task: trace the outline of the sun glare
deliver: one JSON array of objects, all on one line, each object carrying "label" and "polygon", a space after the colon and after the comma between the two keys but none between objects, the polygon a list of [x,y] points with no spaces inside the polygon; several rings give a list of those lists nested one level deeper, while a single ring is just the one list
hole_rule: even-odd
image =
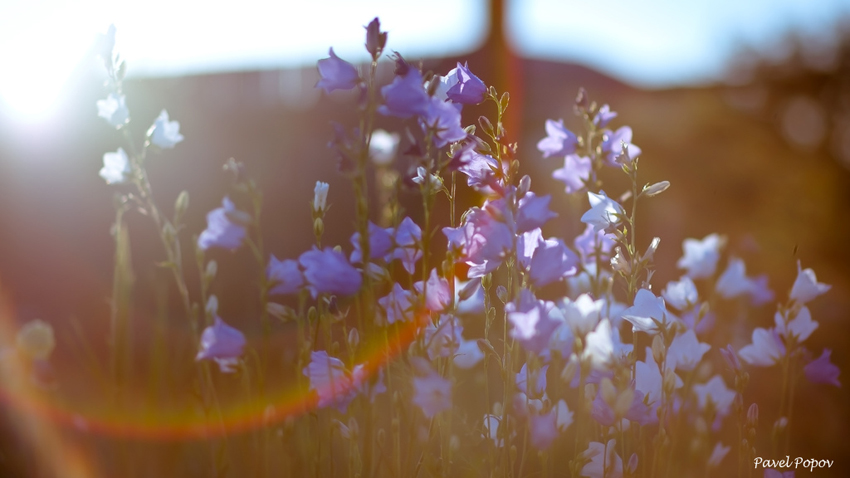
[{"label": "sun glare", "polygon": [[38,121],[46,119],[53,113],[61,100],[63,89],[74,69],[84,57],[91,45],[96,31],[83,28],[84,24],[72,18],[55,15],[51,18],[10,23],[5,26],[12,27],[1,34],[0,42],[3,46],[2,61],[6,73],[0,76],[0,98],[4,107],[15,118],[26,121]]}]

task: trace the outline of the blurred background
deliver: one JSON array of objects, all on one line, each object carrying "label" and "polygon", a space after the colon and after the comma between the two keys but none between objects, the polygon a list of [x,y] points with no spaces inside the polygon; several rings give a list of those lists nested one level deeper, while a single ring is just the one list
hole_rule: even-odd
[{"label": "blurred background", "polygon": [[[563,165],[543,159],[535,147],[547,118],[564,118],[568,127],[579,126],[571,107],[579,86],[620,114],[613,126],[630,125],[642,150],[641,175],[646,182],[668,179],[673,187],[641,210],[640,244],[661,236],[656,289],[677,276],[682,239],[718,232],[729,237],[728,253],[745,259],[750,274],[768,273],[772,290],[784,298],[796,275],[798,259],[834,288],[810,306],[821,326],[809,340],[811,350],[829,347],[847,382],[850,284],[850,2],[790,0],[596,1],[520,0],[342,1],[303,2],[246,0],[221,7],[198,1],[109,2],[105,0],[43,1],[0,3],[0,279],[15,324],[40,317],[56,328],[55,372],[64,388],[87,386],[61,376],[78,368],[80,343],[73,338],[82,331],[97,355],[106,352],[114,244],[110,232],[114,190],[98,176],[103,153],[123,145],[121,136],[98,117],[95,102],[107,95],[101,63],[94,57],[94,39],[113,22],[117,28],[116,50],[127,63],[126,95],[131,117],[129,130],[139,141],[163,107],[179,123],[185,142],[150,159],[148,167],[157,202],[168,214],[180,190],[190,192],[187,239],[205,228],[205,213],[219,205],[230,183],[221,166],[231,157],[243,162],[265,195],[264,233],[268,251],[280,258],[294,258],[313,244],[309,203],[316,180],[330,182],[327,240],[347,246],[353,226],[350,185],[336,170],[335,154],[325,146],[332,136],[330,121],[355,124],[354,97],[345,93],[325,95],[314,88],[318,75],[315,65],[332,45],[339,56],[356,64],[367,61],[363,26],[378,15],[389,36],[388,47],[442,75],[463,60],[486,83],[512,94],[507,128],[520,145],[521,168],[533,178],[535,191],[553,194],[558,220],[547,226],[546,234],[570,239],[580,232],[578,217],[585,206],[568,201],[550,172]],[[809,387],[797,398],[811,426],[797,428],[792,449],[801,456],[836,460],[836,477],[849,472],[847,388]],[[168,284],[169,276],[152,265],[164,256],[148,219],[129,214],[136,288],[133,319],[143,345],[145,334],[168,334],[172,324],[153,325],[150,318],[180,306],[157,285]],[[254,274],[247,251],[210,253],[230,279],[217,283],[221,315],[237,326],[250,327],[256,312]],[[732,341],[736,349],[748,342],[751,327],[772,325],[771,307],[751,317],[750,327]],[[490,111],[482,107],[464,110],[464,124]],[[3,460],[10,460],[16,445],[11,437],[3,447]],[[755,386],[770,384],[770,374],[753,373]],[[378,71],[389,83],[393,66],[386,60]]]}]

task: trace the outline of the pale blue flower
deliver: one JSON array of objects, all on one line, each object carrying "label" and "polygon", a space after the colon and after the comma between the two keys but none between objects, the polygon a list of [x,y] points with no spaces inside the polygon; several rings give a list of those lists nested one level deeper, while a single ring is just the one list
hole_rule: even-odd
[{"label": "pale blue flower", "polygon": [[681,269],[687,269],[686,275],[694,279],[708,278],[714,274],[720,255],[720,249],[724,242],[720,236],[716,234],[711,234],[700,240],[689,238],[683,241],[684,256],[677,261],[677,266]]},{"label": "pale blue flower", "polygon": [[741,348],[738,354],[745,362],[755,366],[770,366],[775,364],[785,355],[786,351],[785,347],[775,328],[768,329],[760,328],[756,328],[752,334],[752,343]]},{"label": "pale blue flower", "polygon": [[812,268],[802,269],[800,261],[798,261],[798,274],[792,287],[790,298],[795,301],[801,304],[805,304],[813,299],[829,290],[832,286],[822,283],[818,283],[814,272]]},{"label": "pale blue flower", "polygon": [[596,231],[605,230],[620,223],[625,214],[625,210],[615,201],[607,197],[604,191],[600,191],[599,195],[588,191],[588,197],[591,209],[584,213],[581,218],[581,222],[592,225]]},{"label": "pale blue flower", "polygon": [[153,144],[163,149],[169,149],[174,147],[177,143],[182,142],[184,138],[179,132],[179,122],[175,121],[169,121],[169,116],[166,110],[163,109],[149,130],[147,134]]},{"label": "pale blue flower", "polygon": [[583,157],[576,154],[568,154],[565,158],[563,167],[552,172],[552,178],[566,183],[565,192],[569,194],[583,190],[587,182],[591,178],[592,164],[590,157]]},{"label": "pale blue flower", "polygon": [[803,369],[806,378],[812,383],[823,383],[833,385],[837,387],[841,385],[838,378],[840,372],[839,368],[830,361],[831,349],[824,349],[820,357],[808,363]]},{"label": "pale blue flower", "polygon": [[116,152],[105,153],[103,157],[104,166],[100,170],[99,175],[109,184],[117,184],[126,182],[132,173],[132,171],[129,159],[123,148],[119,148]]},{"label": "pale blue flower", "polygon": [[215,209],[207,214],[207,228],[202,232],[198,238],[198,247],[203,250],[207,250],[211,247],[218,247],[231,250],[234,250],[241,245],[246,234],[245,225],[249,223],[250,217],[245,213],[236,209],[235,205],[227,196],[223,200],[223,207]]},{"label": "pale blue flower", "polygon": [[299,292],[304,284],[304,280],[303,275],[296,260],[288,259],[281,261],[272,255],[266,270],[267,276],[272,286],[269,290],[269,294],[293,294]]},{"label": "pale blue flower", "polygon": [[125,95],[119,95],[115,93],[110,93],[105,100],[97,100],[98,116],[104,118],[112,127],[119,128],[126,124],[129,120],[129,111],[126,105],[126,99]]},{"label": "pale blue flower", "polygon": [[312,250],[304,252],[299,258],[299,262],[304,271],[304,276],[307,281],[309,290],[314,298],[321,293],[328,293],[346,296],[355,294],[359,291],[362,283],[361,273],[351,265],[343,254],[331,248],[320,250],[314,247]]},{"label": "pale blue flower", "polygon": [[435,372],[431,372],[430,374],[424,377],[415,377],[413,381],[414,385],[414,392],[413,403],[420,407],[426,418],[432,418],[439,412],[451,409],[452,404],[451,399],[451,382]]},{"label": "pale blue flower", "polygon": [[226,373],[235,372],[234,368],[243,352],[246,341],[245,336],[238,330],[228,325],[216,316],[214,320],[214,324],[205,328],[201,336],[200,350],[196,356],[196,361],[205,360],[215,360],[218,364],[222,372]]},{"label": "pale blue flower", "polygon": [[355,88],[360,81],[359,75],[355,67],[349,63],[341,59],[336,55],[331,47],[329,50],[329,58],[323,59],[318,61],[318,69],[321,77],[315,87],[324,89],[327,94],[337,89],[346,90]]},{"label": "pale blue flower", "polygon": [[575,152],[578,140],[575,134],[563,126],[563,120],[553,121],[555,120],[546,120],[545,127],[548,136],[538,142],[537,147],[543,154],[544,158],[555,156],[564,156]]}]

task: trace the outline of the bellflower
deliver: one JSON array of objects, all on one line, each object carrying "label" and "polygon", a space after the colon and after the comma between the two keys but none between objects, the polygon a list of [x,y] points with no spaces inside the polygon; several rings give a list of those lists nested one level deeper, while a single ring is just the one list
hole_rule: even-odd
[{"label": "bellflower", "polygon": [[[372,260],[386,256],[392,248],[392,237],[390,231],[380,227],[369,221],[368,223],[369,245],[369,250],[370,260]],[[350,257],[351,263],[358,264],[362,262],[361,240],[359,232],[355,232],[350,239],[350,241],[354,249]]]},{"label": "bellflower", "polygon": [[353,65],[341,59],[336,55],[331,47],[329,50],[329,58],[323,59],[318,61],[318,68],[321,79],[317,82],[316,87],[324,89],[327,94],[337,89],[344,90],[354,89],[360,82],[359,74]]},{"label": "bellflower", "polygon": [[699,407],[704,410],[710,400],[713,404],[715,409],[719,415],[724,416],[728,414],[736,394],[734,390],[729,389],[720,375],[714,375],[707,383],[694,385],[693,388],[694,392],[697,396]]},{"label": "bellflower", "polygon": [[431,97],[426,112],[421,119],[424,131],[434,131],[434,147],[441,148],[449,143],[456,142],[464,139],[467,135],[461,125],[461,116],[460,111],[449,103],[443,101],[435,97]]},{"label": "bellflower", "polygon": [[105,100],[98,100],[96,104],[98,109],[98,116],[104,118],[112,127],[119,128],[126,124],[129,120],[129,111],[126,105],[126,96],[114,93],[110,93]]},{"label": "bellflower", "polygon": [[99,175],[109,184],[117,184],[126,182],[132,173],[129,159],[125,151],[121,147],[115,152],[105,153],[103,157],[104,166],[100,170]]},{"label": "bellflower", "polygon": [[484,312],[484,291],[480,279],[474,279],[469,281],[463,282],[456,278],[455,281],[455,296],[456,312],[459,314],[480,314]]},{"label": "bellflower", "polygon": [[379,57],[385,46],[387,41],[387,32],[382,32],[380,29],[380,22],[377,16],[366,26],[366,43],[365,45],[367,50],[371,55],[373,59],[377,59]]},{"label": "bellflower", "polygon": [[538,142],[537,147],[543,154],[544,158],[555,156],[563,156],[575,153],[578,140],[576,135],[564,127],[563,120],[553,121],[555,120],[546,120],[545,127],[548,136]]},{"label": "bellflower", "polygon": [[478,192],[486,196],[490,196],[504,193],[504,188],[503,180],[504,174],[504,170],[500,175],[500,166],[498,161],[491,156],[482,154],[476,151],[470,146],[462,149],[456,154],[458,166],[456,170],[467,176],[467,184]]},{"label": "bellflower", "polygon": [[718,293],[723,297],[729,299],[748,294],[752,287],[750,279],[746,275],[746,269],[743,260],[736,258],[730,258],[727,268],[719,278],[715,287]]},{"label": "bellflower", "polygon": [[527,351],[540,354],[548,345],[553,332],[558,326],[560,322],[550,317],[550,312],[554,305],[547,304],[537,300],[531,291],[524,289],[520,292],[519,306],[513,303],[507,304],[508,320],[513,326],[510,333],[511,337],[516,339]]},{"label": "bellflower", "polygon": [[350,264],[342,253],[329,248],[322,250],[314,248],[301,254],[299,262],[304,271],[304,276],[307,281],[309,290],[314,298],[321,293],[327,293],[341,295],[352,295],[358,292],[362,283],[361,273]]},{"label": "bellflower", "polygon": [[424,330],[424,340],[430,360],[434,360],[438,357],[452,357],[458,350],[463,341],[462,334],[463,327],[455,316],[447,314],[441,315],[436,325],[430,322]]},{"label": "bellflower", "polygon": [[602,371],[607,370],[608,366],[615,360],[631,352],[633,348],[633,344],[624,344],[621,342],[618,329],[612,328],[611,322],[608,318],[604,318],[599,322],[594,330],[587,334],[585,341],[586,345],[582,353],[582,360],[589,361],[593,369],[597,371]]},{"label": "bellflower", "polygon": [[[468,69],[468,65],[462,65],[458,62],[456,67],[453,71],[457,81],[446,92],[448,99],[455,103],[466,104],[479,104],[484,100],[487,88],[483,82]],[[451,76],[452,72],[448,74]]]},{"label": "bellflower", "polygon": [[386,324],[392,324],[399,321],[410,321],[413,317],[412,303],[413,293],[402,288],[398,283],[394,283],[390,293],[385,297],[378,299],[378,302],[385,312],[386,318]]},{"label": "bellflower", "polygon": [[238,210],[232,201],[227,196],[223,200],[223,207],[215,209],[207,214],[207,228],[202,232],[198,238],[198,247],[202,250],[206,250],[212,247],[217,247],[231,250],[235,250],[241,245],[246,234],[245,225],[250,222],[250,216],[243,212]]},{"label": "bellflower", "polygon": [[359,364],[354,366],[351,372],[351,380],[352,386],[357,392],[361,393],[373,403],[378,394],[388,392],[384,381],[384,372],[380,368],[377,373],[368,374],[366,364]]},{"label": "bellflower", "polygon": [[593,300],[589,294],[582,294],[574,302],[566,297],[560,307],[564,315],[566,322],[577,337],[583,337],[594,330],[602,317],[603,308],[605,304],[605,300]]},{"label": "bellflower", "polygon": [[724,446],[721,442],[717,442],[707,462],[707,467],[712,468],[717,468],[728,453],[732,448],[728,446]]},{"label": "bellflower", "polygon": [[163,109],[147,133],[152,143],[162,149],[169,149],[174,147],[177,143],[181,142],[184,138],[179,132],[179,122],[175,121],[169,121],[169,116],[166,110]]},{"label": "bellflower", "polygon": [[433,312],[442,312],[451,302],[451,293],[448,282],[445,278],[439,277],[436,269],[432,269],[428,281],[424,285],[422,281],[415,282],[414,289],[419,293],[425,293],[425,306]]},{"label": "bellflower", "polygon": [[[646,402],[652,406],[653,410],[657,409],[661,402],[662,395],[663,379],[658,365],[649,347],[647,347],[645,361],[636,361],[635,370],[635,390],[643,394],[646,398]],[[685,383],[676,375],[674,388],[681,388]]]},{"label": "bellflower", "polygon": [[565,158],[564,167],[553,171],[552,176],[555,179],[566,183],[565,192],[569,194],[580,191],[584,189],[587,181],[589,181],[592,169],[592,165],[590,157],[583,157],[576,154],[568,154]]},{"label": "bellflower", "polygon": [[811,334],[817,328],[819,324],[811,319],[811,315],[809,309],[803,305],[792,319],[786,323],[786,317],[777,311],[775,315],[776,332],[787,339],[793,336],[798,343],[802,342],[808,338]]},{"label": "bellflower", "polygon": [[215,317],[213,325],[206,327],[202,333],[201,338],[200,350],[196,356],[196,361],[205,360],[215,360],[223,373],[229,373],[235,371],[234,367],[242,354],[246,341],[245,336],[238,330],[229,326],[218,317]]},{"label": "bellflower", "polygon": [[319,213],[319,212],[324,213],[327,209],[327,197],[329,189],[329,184],[321,181],[317,181],[314,190],[314,194],[312,206],[314,212]]},{"label": "bellflower", "polygon": [[427,418],[432,418],[439,412],[450,409],[452,405],[451,400],[451,382],[435,372],[431,372],[430,374],[424,377],[414,377],[414,394],[413,403],[420,407]]},{"label": "bellflower", "polygon": [[800,304],[804,304],[810,301],[829,290],[832,286],[822,283],[818,283],[814,272],[812,268],[802,269],[800,261],[798,259],[798,274],[792,287],[790,298]]},{"label": "bellflower", "polygon": [[646,332],[651,334],[659,332],[659,325],[679,321],[674,315],[666,311],[665,303],[663,298],[657,297],[648,289],[641,289],[636,294],[633,306],[625,310],[622,314],[623,318],[632,323],[634,330]]},{"label": "bellflower", "polygon": [[[404,63],[405,74],[396,76],[391,84],[382,87],[381,92],[385,102],[377,110],[381,115],[403,118],[409,118],[416,115],[423,116],[428,114],[431,100],[422,83],[422,76],[419,70]],[[399,61],[404,62],[400,57]]]},{"label": "bellflower", "polygon": [[616,439],[611,439],[605,444],[598,442],[590,442],[587,449],[583,453],[585,457],[590,458],[590,462],[586,463],[581,470],[580,476],[591,478],[623,478],[623,464],[622,460],[616,452]]},{"label": "bellflower", "polygon": [[545,450],[549,448],[554,440],[558,437],[559,433],[557,421],[557,411],[554,407],[545,413],[533,414],[529,415],[529,430],[531,445],[538,450]]},{"label": "bellflower", "polygon": [[500,448],[504,446],[504,439],[499,438],[499,429],[501,421],[501,417],[491,414],[487,414],[484,418],[483,428],[486,435],[482,434],[482,437],[486,439],[488,438],[493,441],[494,446]]},{"label": "bellflower", "polygon": [[616,242],[614,238],[611,234],[607,234],[602,230],[598,230],[591,224],[588,223],[583,233],[574,239],[574,245],[581,255],[582,259],[585,264],[595,264],[597,249],[597,245],[599,248],[599,253],[601,254],[600,261],[609,256]]},{"label": "bellflower", "polygon": [[679,335],[674,338],[667,352],[667,366],[675,370],[688,371],[693,371],[702,359],[703,355],[712,347],[708,344],[699,342],[693,330],[689,330],[684,333]]},{"label": "bellflower", "polygon": [[395,246],[387,255],[385,259],[388,263],[396,259],[401,260],[404,268],[410,274],[414,273],[416,262],[422,257],[423,253],[420,246],[422,234],[420,227],[412,220],[408,217],[405,217],[395,230],[391,228],[386,231],[391,232]]},{"label": "bellflower", "polygon": [[478,345],[477,340],[462,340],[457,349],[457,351],[453,357],[453,362],[456,367],[467,370],[472,368],[484,359],[484,354]]},{"label": "bellflower", "polygon": [[326,351],[312,351],[310,363],[303,369],[302,373],[309,378],[309,389],[316,392],[318,399],[317,407],[322,408],[334,406],[343,414],[356,395],[356,391],[342,361],[337,358],[329,356]]},{"label": "bellflower", "polygon": [[839,368],[830,361],[831,349],[824,349],[820,357],[808,363],[803,369],[805,376],[812,383],[823,383],[833,385],[837,387],[841,386],[838,377],[840,372]]},{"label": "bellflower", "polygon": [[609,122],[619,115],[617,114],[619,113],[611,111],[609,105],[605,104],[606,105],[601,106],[594,117],[593,122],[598,128],[605,128]]},{"label": "bellflower", "polygon": [[700,240],[688,238],[683,241],[684,256],[677,261],[677,266],[681,269],[687,269],[686,275],[694,279],[708,278],[714,274],[720,255],[720,249],[724,242],[718,234],[711,234]]},{"label": "bellflower", "polygon": [[266,270],[267,277],[272,285],[268,292],[273,295],[281,294],[281,295],[297,293],[304,284],[304,278],[299,268],[298,261],[290,259],[280,261],[272,254]]},{"label": "bellflower", "polygon": [[756,328],[752,334],[752,343],[740,349],[738,355],[746,362],[754,366],[770,366],[776,364],[786,352],[784,344],[780,338],[776,329]]},{"label": "bellflower", "polygon": [[550,195],[542,196],[536,196],[533,192],[528,192],[519,202],[516,220],[516,233],[519,234],[541,227],[551,219],[557,217],[556,213],[552,212],[549,208],[551,197]]},{"label": "bellflower", "polygon": [[672,281],[668,283],[662,294],[665,301],[679,311],[683,311],[690,308],[698,302],[698,293],[695,285],[691,278],[687,276],[683,276],[677,281]]},{"label": "bellflower", "polygon": [[520,371],[516,374],[515,381],[517,389],[531,398],[542,398],[546,392],[547,380],[546,374],[548,370],[548,364],[541,367],[531,376],[531,387],[529,387],[529,380],[527,363],[524,363]]},{"label": "bellflower", "polygon": [[641,149],[633,144],[631,144],[632,136],[632,129],[626,125],[613,132],[607,132],[604,136],[601,144],[601,148],[606,160],[607,164],[611,166],[619,166],[615,159],[623,153],[623,144],[625,144],[629,154],[629,159],[633,161],[637,157],[641,154]]},{"label": "bellflower", "polygon": [[578,258],[572,251],[568,249],[560,239],[551,239],[544,241],[540,241],[531,259],[529,269],[529,276],[532,284],[537,287],[541,287],[559,280],[567,276],[575,275],[577,271]]},{"label": "bellflower", "polygon": [[581,221],[587,224],[593,225],[596,231],[604,230],[619,223],[622,217],[626,215],[625,210],[615,201],[607,197],[603,190],[599,195],[588,191],[588,198],[590,203],[591,209],[584,213],[581,218]]}]

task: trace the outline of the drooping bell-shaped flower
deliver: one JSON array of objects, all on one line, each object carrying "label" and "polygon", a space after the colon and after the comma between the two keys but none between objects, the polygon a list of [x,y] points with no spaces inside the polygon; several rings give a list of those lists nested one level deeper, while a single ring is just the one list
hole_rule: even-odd
[{"label": "drooping bell-shaped flower", "polygon": [[798,274],[792,287],[790,298],[795,301],[801,304],[805,304],[820,295],[828,291],[832,286],[822,283],[818,283],[814,272],[812,268],[802,269],[800,261],[798,261]]},{"label": "drooping bell-shaped flower", "polygon": [[568,129],[564,127],[563,120],[556,121],[548,119],[544,125],[548,136],[538,142],[537,147],[543,154],[544,158],[555,156],[565,156],[569,154],[573,154],[576,150],[578,139],[575,134]]},{"label": "drooping bell-shaped flower", "polygon": [[110,93],[106,99],[98,100],[96,104],[98,109],[98,116],[104,118],[112,127],[119,128],[125,125],[129,120],[129,111],[126,104],[126,99],[125,95],[121,95],[114,93]]},{"label": "drooping bell-shaped flower", "polygon": [[109,184],[117,184],[126,182],[132,173],[129,159],[123,148],[119,148],[116,152],[105,153],[103,157],[104,166],[100,170],[99,175]]},{"label": "drooping bell-shaped flower", "polygon": [[245,226],[250,222],[250,217],[247,213],[237,210],[235,204],[226,196],[223,200],[223,207],[215,209],[207,214],[207,227],[198,238],[198,247],[203,250],[215,247],[232,250],[236,249],[241,245],[246,234]]},{"label": "drooping bell-shaped flower", "polygon": [[317,82],[316,87],[324,89],[327,94],[337,89],[344,90],[354,89],[360,81],[359,75],[355,67],[346,61],[341,59],[336,55],[331,47],[329,50],[329,58],[319,60],[317,64],[321,79]]},{"label": "drooping bell-shaped flower", "polygon": [[184,138],[179,132],[179,122],[175,121],[170,121],[167,111],[163,109],[149,130],[147,134],[153,144],[163,149],[169,149],[174,147],[177,143],[181,142]]},{"label": "drooping bell-shaped flower", "polygon": [[453,73],[457,80],[446,92],[448,99],[455,103],[464,104],[480,104],[484,99],[487,89],[486,85],[475,75],[469,70],[468,65],[462,65],[458,62],[456,68],[449,73],[450,77]]},{"label": "drooping bell-shaped flower", "polygon": [[296,260],[288,259],[281,261],[272,255],[266,270],[268,279],[272,285],[268,292],[273,295],[281,294],[281,295],[298,293],[304,284],[304,278],[302,273]]},{"label": "drooping bell-shaped flower", "polygon": [[576,154],[568,154],[565,158],[563,167],[552,172],[552,177],[565,183],[565,193],[570,194],[580,191],[584,189],[587,181],[589,181],[592,169],[592,163],[590,157],[583,157]]},{"label": "drooping bell-shaped flower", "polygon": [[837,387],[841,385],[838,379],[840,369],[830,361],[831,349],[824,349],[820,357],[808,363],[803,369],[806,378],[812,383],[823,383],[833,385]]},{"label": "drooping bell-shaped flower", "polygon": [[591,209],[584,213],[581,218],[582,222],[593,225],[596,231],[605,230],[619,223],[625,215],[624,209],[615,201],[607,197],[603,190],[599,195],[588,191],[588,197]]},{"label": "drooping bell-shaped flower", "polygon": [[321,293],[337,294],[345,296],[354,294],[359,291],[362,283],[361,273],[351,265],[342,253],[330,248],[320,249],[314,248],[301,254],[299,262],[304,271],[304,276],[307,281],[308,287],[314,297]]},{"label": "drooping bell-shaped flower", "polygon": [[205,360],[213,360],[217,362],[222,372],[226,373],[235,372],[234,368],[243,352],[246,341],[245,336],[238,330],[228,325],[217,316],[214,318],[214,324],[205,328],[201,336],[200,350],[196,356],[196,361]]},{"label": "drooping bell-shaped flower", "polygon": [[714,274],[720,255],[720,250],[723,244],[722,238],[716,234],[711,234],[700,240],[689,238],[683,241],[684,256],[677,261],[677,266],[681,269],[687,269],[686,274],[693,279],[708,278]]}]

